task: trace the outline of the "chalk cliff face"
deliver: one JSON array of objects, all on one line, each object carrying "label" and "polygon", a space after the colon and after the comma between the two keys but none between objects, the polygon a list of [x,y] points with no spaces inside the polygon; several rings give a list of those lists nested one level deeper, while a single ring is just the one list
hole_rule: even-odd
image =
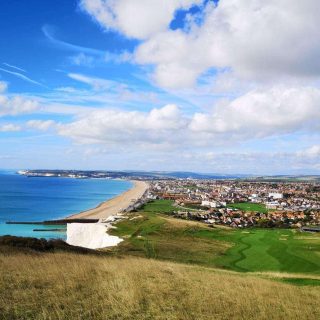
[{"label": "chalk cliff face", "polygon": [[108,225],[101,223],[71,223],[67,225],[67,243],[71,245],[94,249],[102,248],[106,247],[115,246],[124,240],[115,236],[107,235]]}]

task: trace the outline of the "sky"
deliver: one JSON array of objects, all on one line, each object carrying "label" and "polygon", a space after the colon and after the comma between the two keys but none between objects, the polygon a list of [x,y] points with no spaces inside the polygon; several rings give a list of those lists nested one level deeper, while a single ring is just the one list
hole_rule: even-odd
[{"label": "sky", "polygon": [[320,2],[316,0],[295,1],[287,0],[219,0],[27,0],[0,1],[0,169],[82,169],[188,171],[218,173],[271,174],[320,174],[320,31],[318,20]]}]

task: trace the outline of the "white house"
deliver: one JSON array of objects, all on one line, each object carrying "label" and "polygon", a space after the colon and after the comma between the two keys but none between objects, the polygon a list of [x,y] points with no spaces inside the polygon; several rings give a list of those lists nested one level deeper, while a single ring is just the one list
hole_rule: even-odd
[{"label": "white house", "polygon": [[271,198],[272,197],[274,199],[282,199],[283,198],[283,194],[281,193],[269,193],[268,197]]},{"label": "white house", "polygon": [[215,208],[219,205],[218,204],[216,201],[203,200],[201,204],[201,206]]}]

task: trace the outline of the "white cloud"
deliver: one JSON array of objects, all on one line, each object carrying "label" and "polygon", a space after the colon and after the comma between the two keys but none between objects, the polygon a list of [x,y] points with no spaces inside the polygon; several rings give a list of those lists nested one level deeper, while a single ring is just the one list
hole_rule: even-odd
[{"label": "white cloud", "polygon": [[55,121],[51,120],[29,120],[26,125],[27,125],[27,127],[38,130],[45,131],[49,129],[50,128],[54,127],[56,125]]},{"label": "white cloud", "polygon": [[254,151],[246,152],[194,152],[190,153],[182,152],[180,155],[180,164],[184,163],[184,167],[189,166],[190,170],[196,169],[200,161],[202,164],[202,170],[208,172],[237,173],[262,174],[305,174],[318,172],[320,161],[320,156],[314,157],[301,156],[309,149],[296,152],[252,152]]},{"label": "white cloud", "polygon": [[21,127],[17,125],[13,124],[3,124],[5,125],[0,125],[0,132],[16,132],[21,130]]},{"label": "white cloud", "polygon": [[[146,170],[167,170],[179,171],[183,170],[190,171],[217,173],[228,173],[271,174],[312,174],[319,172],[320,164],[320,157],[307,159],[294,152],[275,151],[261,152],[246,150],[242,150],[237,152],[231,151],[220,151],[186,150],[182,149],[177,152],[169,150],[154,148],[147,148],[144,153],[142,148],[135,148],[131,150],[127,147],[114,149],[109,146],[87,146],[79,145],[74,147],[70,152],[87,162],[104,167],[106,162],[109,165],[113,164],[113,168],[120,169],[124,167],[128,167],[129,162],[131,168]],[[300,151],[302,154],[305,150]]]},{"label": "white cloud", "polygon": [[74,80],[90,85],[93,89],[98,90],[109,89],[115,84],[112,81],[100,78],[90,77],[82,74],[74,73],[69,73],[68,76],[69,77]]},{"label": "white cloud", "polygon": [[55,89],[57,91],[67,93],[74,94],[72,93],[76,93],[79,91],[76,88],[72,87],[59,87]]},{"label": "white cloud", "polygon": [[[239,76],[257,80],[272,77],[273,79],[281,77],[318,77],[320,73],[320,28],[318,28],[318,14],[320,10],[320,2],[316,0],[297,1],[285,0],[249,0],[245,1],[233,0],[220,0],[217,6],[211,1],[206,2],[195,0],[111,0],[107,1],[99,0],[82,0],[81,6],[86,11],[105,28],[115,30],[127,36],[143,40],[136,50],[135,57],[136,61],[141,64],[150,64],[155,66],[153,77],[160,86],[173,88],[191,86],[200,75],[211,68],[231,68]],[[189,9],[192,5],[206,5],[202,12],[202,24],[194,23],[194,19],[188,15],[183,29],[171,30],[168,27],[178,9]]]},{"label": "white cloud", "polygon": [[192,115],[186,115],[175,105],[168,105],[159,109],[153,109],[148,112],[130,111],[103,109],[90,112],[83,117],[69,124],[61,125],[59,130],[60,134],[71,137],[79,142],[108,144],[128,146],[133,148],[137,145],[160,145],[173,146],[177,148],[192,147],[212,147],[224,144],[233,144],[240,141],[245,141],[274,136],[279,136],[294,132],[311,132],[318,133],[320,129],[320,90],[308,87],[304,88],[297,88],[275,87],[265,91],[253,90],[242,96],[224,104],[217,104],[212,113],[196,113]]},{"label": "white cloud", "polygon": [[1,82],[0,80],[0,117],[10,115],[10,116],[17,115],[25,113],[29,113],[38,109],[39,107],[38,102],[35,100],[31,99],[27,99],[22,96],[9,96],[6,91],[8,87],[6,82]]},{"label": "white cloud", "polygon": [[193,25],[189,32],[168,30],[157,34],[141,44],[136,51],[136,60],[142,64],[152,64],[156,66],[154,76],[156,80],[161,86],[174,87],[192,85],[200,74],[211,68],[232,68],[239,76],[257,80],[267,77],[300,76],[320,76],[320,63],[318,58],[320,51],[320,31],[318,27],[318,13],[320,9],[320,3],[315,0],[302,1],[293,3],[289,0],[271,0],[267,2],[262,0],[250,0],[246,1],[230,0],[221,0],[217,7],[208,5],[202,26]]},{"label": "white cloud", "polygon": [[206,52],[207,48],[203,48],[196,39],[193,39],[191,34],[186,34],[180,30],[169,31],[158,34],[140,45],[135,52],[135,58],[138,63],[143,64],[150,64],[155,65],[155,70],[153,76],[157,83],[163,87],[175,88],[192,86],[198,76],[211,66],[204,59],[204,55],[208,54]]},{"label": "white cloud", "polygon": [[9,97],[5,95],[1,94],[3,95],[0,95],[0,116],[13,115],[18,115],[24,113],[29,113],[34,111],[38,109],[39,108],[38,104],[35,100],[27,99],[21,96],[17,96]]},{"label": "white cloud", "polygon": [[0,94],[5,92],[7,89],[7,83],[6,82],[0,81]]},{"label": "white cloud", "polygon": [[303,158],[316,159],[318,158],[320,163],[320,145],[314,145],[302,151],[298,151],[297,154],[299,157]]},{"label": "white cloud", "polygon": [[192,5],[202,3],[202,0],[111,0],[107,1],[103,0],[81,0],[81,7],[106,29],[110,29],[118,31],[129,37],[140,39],[148,38],[152,35],[165,30],[169,27],[170,22],[173,20],[176,10],[181,9],[189,9]]},{"label": "white cloud", "polygon": [[[122,81],[112,80],[88,76],[83,74],[75,73],[69,73],[68,76],[72,79],[82,83],[87,84],[91,88],[84,90],[76,90],[75,88],[65,87],[57,88],[58,91],[72,94],[72,101],[81,100],[91,104],[94,103],[99,103],[104,106],[109,105],[115,106],[120,104],[122,108],[127,101],[130,104],[139,100],[141,108],[143,102],[154,103],[157,101],[158,96],[154,90],[148,89],[141,91],[139,87],[131,84],[127,84]],[[68,95],[69,99],[70,95]]]},{"label": "white cloud", "polygon": [[88,67],[95,67],[107,63],[111,62],[116,64],[121,63],[129,62],[133,61],[133,57],[132,54],[126,51],[122,51],[122,52],[117,54],[108,52],[106,52],[97,57],[92,55],[85,54],[81,52],[68,58],[69,61],[72,65]]},{"label": "white cloud", "polygon": [[95,58],[92,56],[87,55],[81,52],[81,53],[78,54],[74,56],[69,57],[71,64],[79,66],[84,66],[89,67],[93,66],[94,62],[95,62]]},{"label": "white cloud", "polygon": [[[116,145],[121,143],[123,147],[132,147],[146,145],[164,145],[171,144],[172,142],[182,138],[183,130],[186,126],[186,121],[176,105],[167,105],[160,109],[153,109],[149,112],[127,111],[119,111],[106,109],[94,111],[86,116],[69,124],[61,125],[59,131],[60,135],[68,136],[81,143],[98,143]],[[170,141],[166,140],[170,137]]]},{"label": "white cloud", "polygon": [[312,87],[300,88],[275,87],[269,90],[265,90],[261,91],[257,90],[251,91],[244,95],[232,101],[225,106],[221,106],[215,110],[212,114],[199,113],[195,114],[189,128],[195,132],[205,132],[215,134],[237,135],[242,138],[249,139],[294,132],[304,130],[308,131],[319,130],[320,112],[320,90]]},{"label": "white cloud", "polygon": [[[247,168],[249,172],[254,166],[268,168],[303,168],[304,163],[309,169],[319,167],[319,147],[316,140],[320,134],[320,91],[319,86],[320,64],[320,30],[318,20],[320,2],[313,0],[298,1],[284,0],[220,0],[217,7],[213,1],[195,0],[81,0],[81,7],[106,30],[116,31],[128,38],[138,39],[135,50],[131,53],[116,54],[79,46],[59,40],[48,26],[44,26],[43,31],[48,40],[58,48],[75,52],[69,61],[80,66],[99,66],[108,61],[115,63],[126,61],[148,67],[139,69],[138,81],[126,82],[99,78],[77,73],[68,73],[68,77],[76,82],[73,87],[60,87],[53,93],[44,93],[33,99],[6,94],[6,84],[0,81],[0,115],[15,115],[38,110],[38,103],[44,106],[41,113],[56,113],[65,123],[57,123],[51,120],[30,120],[23,125],[23,129],[47,130],[52,129],[80,144],[91,144],[86,156],[90,157],[94,153],[124,155],[122,164],[129,158],[143,165],[147,154],[155,157],[148,157],[149,163],[170,164],[177,169],[192,167],[207,166],[206,170],[216,167],[228,171],[234,168]],[[196,18],[190,13],[186,16],[183,27],[172,31],[169,27],[179,9],[187,10],[194,5],[203,5]],[[297,151],[294,138],[302,133],[314,140],[303,143],[305,150]],[[154,82],[167,90],[160,90],[145,84],[146,76],[140,74],[151,70]],[[260,152],[251,150],[262,150],[269,138],[268,151],[274,148],[282,152]],[[27,81],[22,74],[14,73],[7,68],[10,73]],[[250,152],[243,151],[247,145]]]}]

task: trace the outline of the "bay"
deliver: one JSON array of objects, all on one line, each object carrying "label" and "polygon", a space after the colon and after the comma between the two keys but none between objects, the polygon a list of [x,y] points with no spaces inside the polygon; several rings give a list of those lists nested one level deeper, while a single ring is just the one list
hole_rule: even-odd
[{"label": "bay", "polygon": [[112,198],[124,192],[132,187],[131,181],[102,179],[83,179],[48,177],[28,177],[16,174],[14,171],[0,171],[0,236],[5,234],[20,236],[28,236],[41,238],[65,238],[65,232],[57,231],[34,232],[33,229],[38,228],[57,228],[57,226],[27,225],[14,225],[5,224],[6,221],[20,221],[37,222],[47,220],[59,219],[81,211],[87,210],[95,207],[105,200]]}]

